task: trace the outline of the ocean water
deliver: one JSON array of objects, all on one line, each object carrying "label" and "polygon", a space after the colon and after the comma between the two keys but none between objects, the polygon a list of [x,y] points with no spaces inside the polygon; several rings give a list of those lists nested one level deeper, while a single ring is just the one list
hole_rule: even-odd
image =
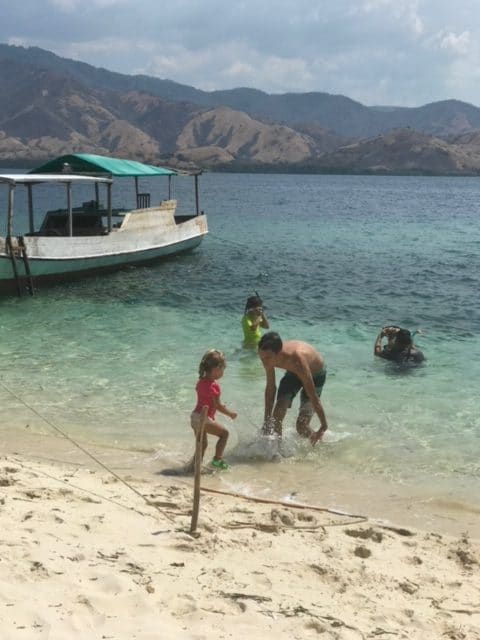
[{"label": "ocean water", "polygon": [[[25,433],[52,433],[43,416],[86,445],[105,445],[133,452],[146,451],[151,469],[186,461],[194,446],[188,416],[194,405],[198,364],[204,351],[214,346],[226,352],[228,365],[221,383],[223,400],[239,413],[236,421],[223,420],[232,432],[226,454],[233,468],[221,481],[232,489],[275,496],[295,495],[304,500],[327,500],[329,504],[353,506],[375,503],[372,487],[386,498],[417,495],[420,500],[446,500],[474,512],[480,495],[480,299],[480,182],[474,178],[451,178],[205,174],[201,180],[201,207],[208,215],[210,234],[196,251],[147,268],[132,268],[115,274],[42,290],[32,298],[0,300],[1,356],[4,363],[0,391],[3,436]],[[322,398],[330,427],[323,442],[313,448],[293,436],[297,404],[285,418],[285,458],[272,463],[257,437],[263,414],[264,373],[256,354],[242,349],[240,320],[246,297],[256,290],[263,297],[271,327],[285,339],[304,339],[317,347],[327,361],[328,375]],[[406,371],[373,357],[373,343],[380,328],[388,322],[423,331],[415,340],[428,359],[424,366]],[[185,211],[194,199],[190,184],[179,184],[176,194]],[[56,196],[46,189],[39,204],[54,208]],[[20,216],[15,229],[20,232],[25,221]]]}]

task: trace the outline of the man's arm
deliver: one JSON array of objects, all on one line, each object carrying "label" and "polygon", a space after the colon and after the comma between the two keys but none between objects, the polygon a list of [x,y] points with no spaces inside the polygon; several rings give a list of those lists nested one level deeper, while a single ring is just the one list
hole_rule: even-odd
[{"label": "man's arm", "polygon": [[300,358],[297,364],[298,368],[298,373],[297,373],[302,381],[303,388],[309,399],[315,412],[319,419],[321,427],[318,432],[314,433],[311,439],[313,444],[322,437],[323,433],[329,428],[324,410],[316,391],[312,375],[308,363]]},{"label": "man's arm", "polygon": [[275,398],[276,391],[275,370],[273,367],[265,367],[266,380],[265,395],[265,403],[264,422],[264,426],[266,425],[272,414]]},{"label": "man's arm", "polygon": [[382,348],[381,341],[382,343],[382,339],[385,335],[384,330],[383,328],[378,335],[375,342],[374,347],[374,355],[378,356],[381,354]]}]

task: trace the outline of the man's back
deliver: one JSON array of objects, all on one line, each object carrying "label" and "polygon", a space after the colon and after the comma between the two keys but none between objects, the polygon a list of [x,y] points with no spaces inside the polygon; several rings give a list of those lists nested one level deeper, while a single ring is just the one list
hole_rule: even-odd
[{"label": "man's back", "polygon": [[305,366],[314,374],[324,368],[324,359],[311,345],[305,342],[297,340],[284,341],[282,350],[277,355],[275,366],[292,372],[298,374],[303,370]]}]

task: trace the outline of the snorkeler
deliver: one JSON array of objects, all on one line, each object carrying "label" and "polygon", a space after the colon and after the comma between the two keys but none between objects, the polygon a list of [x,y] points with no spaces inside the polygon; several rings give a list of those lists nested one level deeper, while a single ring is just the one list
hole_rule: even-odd
[{"label": "snorkeler", "polygon": [[260,340],[261,336],[261,328],[269,329],[269,323],[266,317],[262,300],[256,291],[256,295],[248,297],[246,302],[245,309],[241,322],[244,338],[243,346],[247,348],[255,348]]},{"label": "snorkeler", "polygon": [[[374,355],[401,364],[419,364],[425,360],[425,355],[414,346],[412,333],[408,330],[395,326],[384,326],[381,330],[376,339],[374,346]],[[382,339],[387,337],[387,342],[382,348]]]}]

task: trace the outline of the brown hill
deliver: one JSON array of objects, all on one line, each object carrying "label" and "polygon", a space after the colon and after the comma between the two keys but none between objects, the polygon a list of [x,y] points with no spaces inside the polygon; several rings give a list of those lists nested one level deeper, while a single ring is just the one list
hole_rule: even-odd
[{"label": "brown hill", "polygon": [[219,148],[228,154],[232,160],[245,161],[268,164],[301,162],[311,157],[314,151],[314,145],[312,140],[290,128],[280,125],[268,125],[255,120],[242,112],[238,112],[226,107],[222,107],[199,114],[191,119],[177,138],[177,147],[182,156],[195,149],[197,153],[206,153],[208,149]]},{"label": "brown hill", "polygon": [[381,136],[356,142],[338,149],[334,153],[325,154],[318,160],[318,168],[343,172],[376,173],[455,175],[480,173],[480,145],[477,151],[465,144],[450,144],[444,140],[430,135],[422,134],[410,129],[400,129]]},{"label": "brown hill", "polygon": [[368,107],[343,95],[335,95],[317,91],[304,93],[269,94],[257,89],[243,87],[226,90],[207,92],[169,80],[141,75],[126,75],[99,68],[77,61],[60,57],[51,52],[35,47],[26,48],[19,46],[0,44],[0,78],[11,66],[21,64],[75,79],[85,87],[93,90],[110,91],[123,95],[133,92],[155,96],[170,102],[195,104],[200,110],[224,106],[245,113],[258,120],[269,123],[280,123],[305,133],[304,127],[313,125],[345,138],[364,138],[382,135],[394,129],[411,128],[424,133],[441,137],[480,129],[480,108],[453,98],[416,107],[376,106]]},{"label": "brown hill", "polygon": [[[192,163],[208,168],[216,167],[249,170],[256,168],[276,170],[379,173],[480,174],[480,132],[470,131],[443,139],[409,129],[400,129],[368,139],[347,141],[314,122],[292,126],[258,120],[243,112],[227,107],[203,107],[187,102],[176,102],[138,91],[119,92],[109,89],[92,88],[63,71],[53,71],[10,60],[7,65],[0,61],[0,162],[4,165],[32,165],[57,155],[79,151],[122,156],[149,162]],[[456,110],[451,110],[460,131],[467,126]]]},{"label": "brown hill", "polygon": [[211,165],[239,160],[267,163],[294,163],[310,157],[315,147],[308,137],[284,126],[263,124],[242,113],[226,108],[204,110],[187,103],[173,103],[151,95],[134,92],[124,94],[108,91],[91,90],[74,80],[49,71],[34,73],[22,65],[16,65],[16,69],[9,68],[8,78],[9,90],[0,101],[0,160],[4,162],[37,162],[62,153],[81,151],[112,154],[154,162],[161,156],[170,155],[174,160],[177,154],[184,160],[194,160]]}]

